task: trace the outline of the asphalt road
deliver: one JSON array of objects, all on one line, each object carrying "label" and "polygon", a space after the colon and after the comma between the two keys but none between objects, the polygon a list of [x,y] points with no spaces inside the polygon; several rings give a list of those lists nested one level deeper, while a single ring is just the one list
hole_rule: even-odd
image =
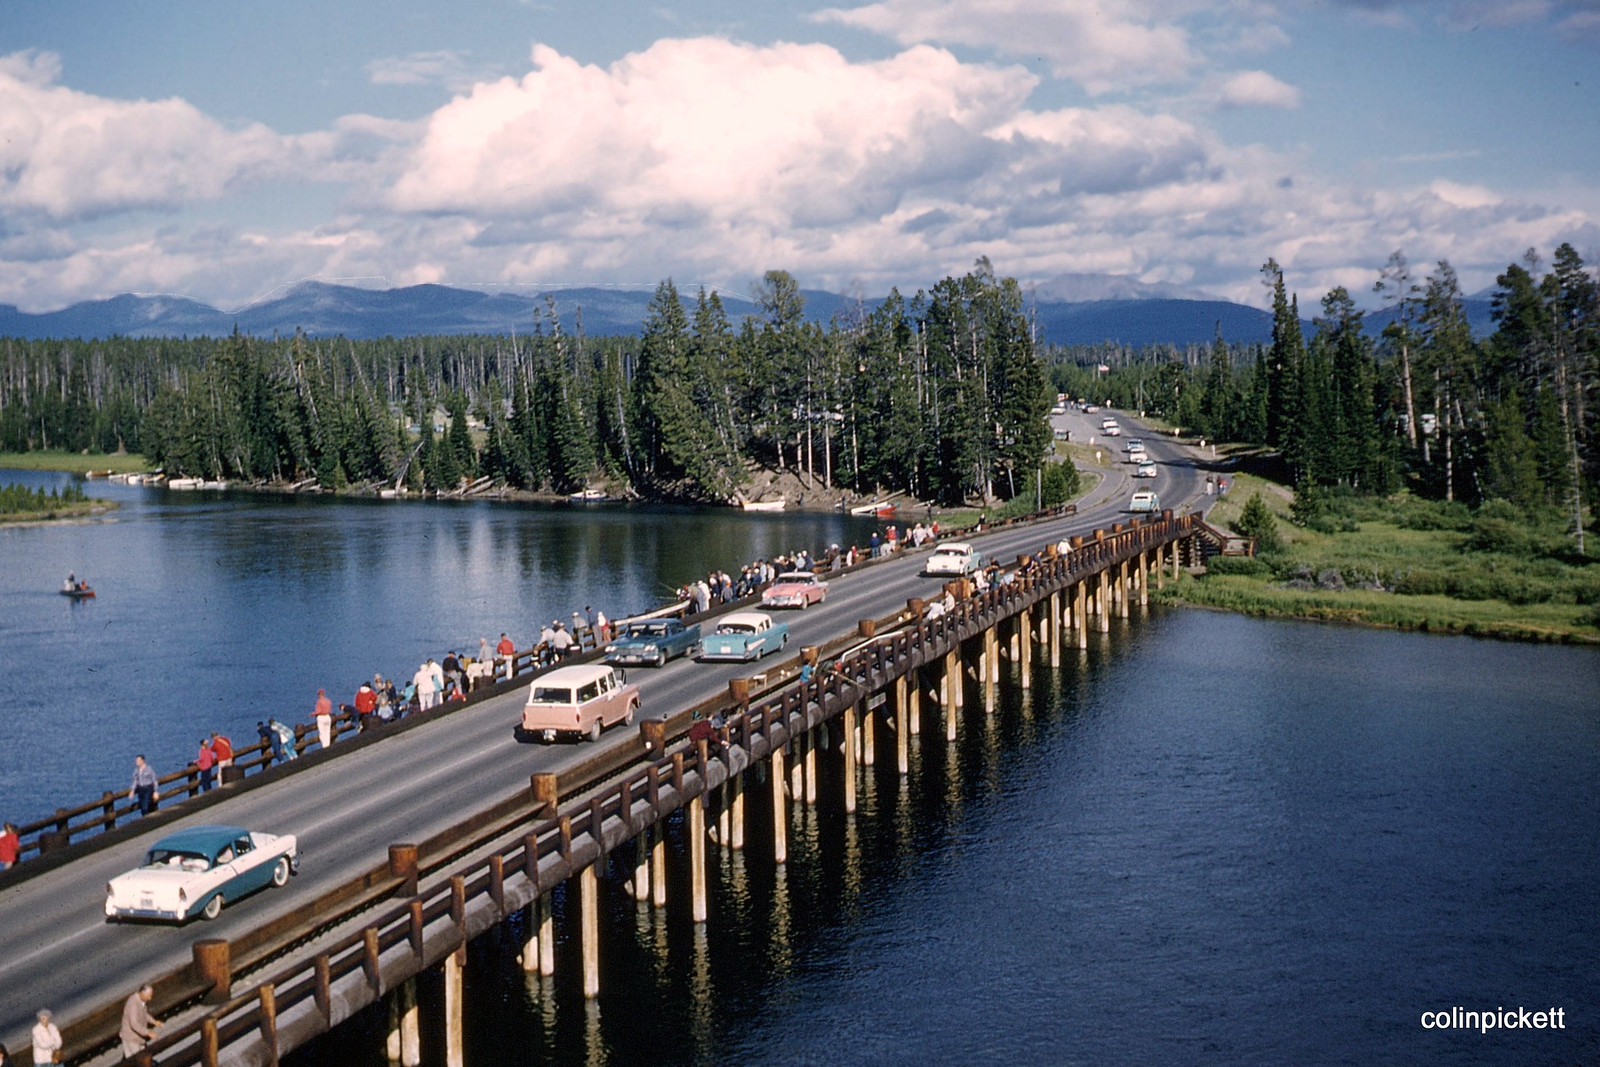
[{"label": "asphalt road", "polygon": [[[49,1006],[60,1024],[132,991],[141,981],[188,964],[194,939],[231,938],[385,860],[389,843],[421,840],[527,785],[532,772],[555,770],[593,751],[585,745],[524,745],[510,736],[524,697],[513,692],[364,747],[220,803],[194,816],[37,876],[0,892],[0,1040],[13,1050],[26,1045],[36,1009]],[[265,891],[226,909],[215,922],[194,922],[184,927],[105,923],[102,906],[106,881],[136,865],[154,839],[187,824],[224,823],[299,836],[302,872],[284,889]],[[983,554],[1006,562],[1062,537],[1119,522],[1132,489],[1153,487],[1174,511],[1200,498],[1201,477],[1187,451],[1118,414],[1125,430],[1143,438],[1162,469],[1157,479],[1131,479],[1132,463],[1121,462],[1081,504],[1077,515],[1023,528],[991,532],[972,539]],[[918,576],[922,554],[909,554],[833,581],[825,604],[779,616],[790,625],[789,654],[852,631],[858,619],[887,615],[911,597],[936,594],[941,581]],[[701,664],[681,659],[660,670],[632,668],[628,679],[641,685],[644,716],[677,710],[725,690],[728,679],[754,673],[750,664]],[[1100,417],[1071,414],[1052,418],[1078,442],[1099,434]],[[627,729],[610,732],[599,744],[621,744]],[[1127,439],[1100,439],[1120,455]]]}]

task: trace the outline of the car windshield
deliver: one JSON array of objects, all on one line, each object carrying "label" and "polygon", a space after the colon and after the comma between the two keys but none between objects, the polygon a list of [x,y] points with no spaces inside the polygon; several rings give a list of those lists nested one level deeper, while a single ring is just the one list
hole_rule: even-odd
[{"label": "car windshield", "polygon": [[810,584],[815,582],[816,578],[814,574],[804,573],[785,573],[779,576],[779,581],[786,584]]},{"label": "car windshield", "polygon": [[755,625],[748,623],[724,623],[718,627],[716,633],[721,634],[752,634],[757,632]]},{"label": "car windshield", "polygon": [[528,703],[567,704],[572,703],[572,692],[570,688],[558,687],[536,686],[533,691]]},{"label": "car windshield", "polygon": [[936,550],[936,555],[957,556],[965,555],[967,550],[961,548],[943,547]]},{"label": "car windshield", "polygon": [[156,848],[147,854],[146,866],[195,871],[205,871],[211,868],[211,860],[203,854],[189,851]]}]

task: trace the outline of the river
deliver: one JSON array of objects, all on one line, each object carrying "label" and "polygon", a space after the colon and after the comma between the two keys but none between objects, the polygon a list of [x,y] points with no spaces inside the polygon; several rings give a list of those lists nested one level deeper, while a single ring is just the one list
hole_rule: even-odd
[{"label": "river", "polygon": [[[1600,987],[1600,700],[1600,654],[1586,650],[1259,620],[1202,611],[1150,611],[1006,697],[993,718],[969,702],[954,750],[930,711],[905,786],[888,758],[868,774],[857,816],[840,814],[836,780],[823,780],[824,805],[795,814],[786,868],[775,871],[755,803],[751,847],[736,856],[712,848],[711,922],[697,931],[676,894],[664,916],[640,912],[612,877],[603,881],[602,997],[587,1005],[576,987],[575,931],[558,898],[558,978],[527,983],[517,963],[515,930],[473,944],[467,968],[467,1063],[863,1063],[1577,1063],[1600,1058],[1594,991]],[[0,531],[6,609],[0,640],[18,695],[3,718],[6,798],[72,791],[53,769],[106,757],[114,773],[134,738],[184,737],[231,713],[239,722],[308,698],[320,680],[412,658],[512,617],[537,621],[602,588],[611,604],[650,600],[656,586],[741,557],[849,535],[829,516],[740,516],[240,499],[178,501],[140,496],[113,524]],[[1423,1028],[1422,1013],[1456,1008],[1564,1009],[1565,1029],[1474,1031]],[[382,1063],[381,1014],[373,1013],[298,1052],[297,1064]],[[74,608],[52,591],[69,567],[87,574],[106,595]],[[438,982],[423,983],[425,1053],[439,1060]]]}]

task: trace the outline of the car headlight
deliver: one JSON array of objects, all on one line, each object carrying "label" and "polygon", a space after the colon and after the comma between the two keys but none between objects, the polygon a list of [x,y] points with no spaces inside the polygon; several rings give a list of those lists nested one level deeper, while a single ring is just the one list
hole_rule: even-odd
[{"label": "car headlight", "polygon": [[650,644],[643,647],[643,651],[644,653],[653,655],[659,651],[658,646]]},{"label": "car headlight", "polygon": [[616,651],[616,647],[613,643],[612,645],[607,645],[604,650],[607,653],[612,653]]}]

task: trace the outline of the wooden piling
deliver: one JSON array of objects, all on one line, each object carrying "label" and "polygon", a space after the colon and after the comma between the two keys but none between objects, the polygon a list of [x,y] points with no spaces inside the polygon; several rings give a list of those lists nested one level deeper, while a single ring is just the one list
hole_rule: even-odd
[{"label": "wooden piling", "polygon": [[902,776],[909,774],[909,687],[907,675],[903,674],[895,678],[893,694],[894,702],[897,767]]},{"label": "wooden piling", "polygon": [[984,648],[981,664],[983,679],[985,713],[991,714],[995,711],[999,666],[998,662],[999,646],[998,636],[995,626],[990,626],[983,634]]},{"label": "wooden piling", "polygon": [[698,924],[706,922],[708,915],[706,869],[706,834],[704,810],[704,794],[691,798],[688,804],[687,832],[691,880],[692,914],[693,921]]},{"label": "wooden piling", "polygon": [[581,918],[582,977],[584,997],[590,1000],[598,997],[600,988],[599,963],[599,910],[597,873],[593,864],[583,867],[578,876]]},{"label": "wooden piling", "polygon": [[728,797],[728,808],[730,815],[729,847],[734,850],[743,850],[745,843],[745,803],[744,776],[742,772],[731,776],[726,786]]},{"label": "wooden piling", "polygon": [[1048,605],[1048,618],[1049,661],[1052,668],[1059,668],[1061,664],[1061,644],[1062,600],[1061,594],[1058,590],[1050,595]]},{"label": "wooden piling", "polygon": [[444,980],[445,1041],[446,1046],[445,1067],[464,1067],[464,1022],[463,1018],[464,972],[466,957],[466,947],[464,943],[446,956],[442,964]]},{"label": "wooden piling", "polygon": [[776,864],[786,864],[787,852],[787,812],[783,748],[775,748],[771,757],[772,764],[770,778],[770,783],[772,802],[774,859]]},{"label": "wooden piling", "polygon": [[850,704],[843,710],[843,727],[845,738],[842,748],[844,765],[844,807],[847,814],[855,813],[857,806],[857,794],[856,749],[855,738],[858,732],[857,715],[857,704]]}]

